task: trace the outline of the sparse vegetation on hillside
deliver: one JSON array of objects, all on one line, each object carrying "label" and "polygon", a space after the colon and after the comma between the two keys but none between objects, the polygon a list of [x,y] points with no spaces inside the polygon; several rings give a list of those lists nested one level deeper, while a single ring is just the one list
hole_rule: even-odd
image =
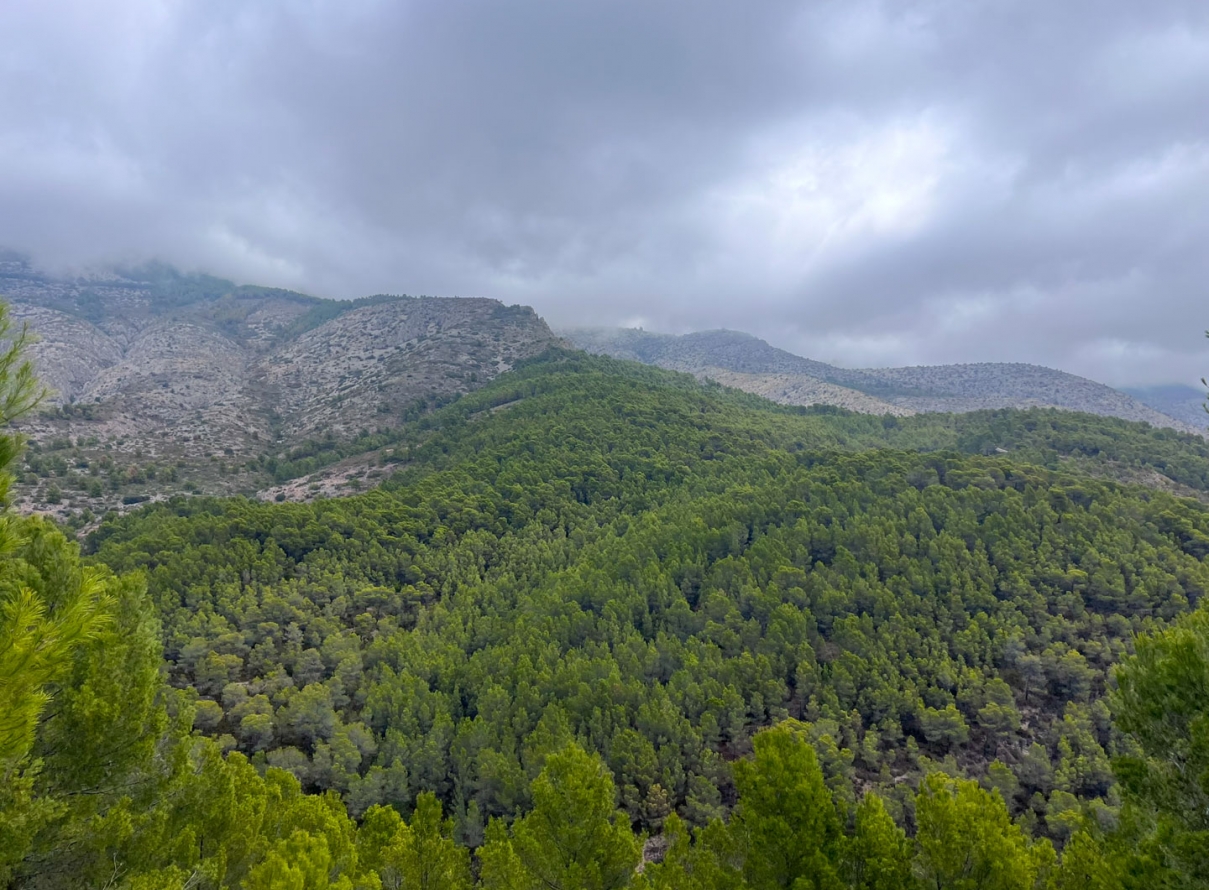
[{"label": "sparse vegetation on hillside", "polygon": [[66,469],[35,457],[19,478],[15,490],[21,510],[45,510],[63,521],[86,527],[94,516],[157,496],[200,491],[212,494],[251,494],[284,480],[287,467],[304,474],[390,439],[398,425],[483,384],[518,361],[542,351],[555,338],[532,310],[489,301],[377,296],[350,302],[322,300],[283,290],[242,286],[206,276],[188,276],[160,266],[77,280],[60,280],[38,275],[19,260],[0,260],[0,292],[9,287],[19,298],[12,308],[39,336],[32,355],[55,394],[46,411],[22,421],[22,431],[45,451],[54,443],[70,442],[72,466]]},{"label": "sparse vegetation on hillside", "polygon": [[1124,393],[1085,378],[1034,365],[1014,363],[965,364],[873,369],[846,369],[807,359],[774,347],[751,335],[724,330],[674,336],[629,329],[588,328],[567,330],[566,337],[588,352],[635,360],[719,381],[787,404],[830,404],[866,413],[964,412],[1001,408],[1053,407],[1139,421],[1201,434],[1205,425],[1169,416]]}]

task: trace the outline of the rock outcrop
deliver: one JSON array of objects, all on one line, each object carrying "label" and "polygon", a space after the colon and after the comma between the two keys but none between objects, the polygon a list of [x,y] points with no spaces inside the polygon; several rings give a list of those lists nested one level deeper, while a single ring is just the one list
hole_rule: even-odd
[{"label": "rock outcrop", "polygon": [[[219,279],[183,275],[162,267],[69,279],[43,276],[12,255],[0,258],[0,297],[8,301],[15,321],[28,325],[38,339],[30,350],[41,379],[53,392],[43,411],[20,422],[21,431],[32,439],[30,473],[23,474],[16,489],[26,506],[51,507],[56,490],[69,483],[93,496],[61,497],[100,510],[143,495],[135,480],[154,473],[162,484],[145,488],[155,494],[172,493],[162,482],[165,471],[205,492],[254,491],[265,484],[264,459],[287,454],[313,440],[348,440],[369,431],[393,429],[419,406],[441,402],[473,389],[559,341],[532,309],[484,299],[379,296],[348,302],[323,300],[288,291],[240,286]],[[52,444],[75,464],[57,477],[42,456]],[[75,471],[103,465],[104,496],[95,496],[96,486]]]}]

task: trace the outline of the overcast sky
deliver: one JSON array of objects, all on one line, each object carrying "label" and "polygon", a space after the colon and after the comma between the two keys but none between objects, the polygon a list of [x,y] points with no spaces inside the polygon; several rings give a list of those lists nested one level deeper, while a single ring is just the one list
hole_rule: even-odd
[{"label": "overcast sky", "polygon": [[1209,4],[1201,0],[939,0],[935,2],[674,2],[606,0],[375,2],[371,0],[6,0],[0,4],[0,241],[52,267],[154,258],[239,279],[343,298],[378,292],[489,296],[534,306],[553,323],[637,324],[671,332],[731,326],[802,354],[851,366],[999,360],[1036,361],[1117,384],[1196,380],[1209,371],[1209,299]]}]

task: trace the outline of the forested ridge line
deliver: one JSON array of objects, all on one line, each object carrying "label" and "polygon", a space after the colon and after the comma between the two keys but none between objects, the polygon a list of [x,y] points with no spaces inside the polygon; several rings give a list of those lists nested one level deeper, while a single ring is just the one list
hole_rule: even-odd
[{"label": "forested ridge line", "polygon": [[[1203,437],[1129,421],[1056,409],[998,409],[955,414],[920,414],[909,417],[872,416],[825,405],[807,407],[778,405],[749,393],[639,363],[552,348],[541,355],[518,363],[514,370],[485,387],[462,396],[453,405],[415,406],[408,412],[409,423],[391,431],[369,433],[349,441],[325,439],[302,442],[260,462],[279,481],[301,476],[348,456],[384,449],[387,463],[400,464],[426,439],[500,410],[512,410],[524,402],[536,401],[525,409],[534,420],[554,412],[563,417],[577,407],[590,411],[589,403],[601,397],[615,401],[625,393],[631,404],[615,409],[623,413],[648,403],[653,389],[673,412],[695,412],[734,428],[736,411],[747,416],[737,424],[782,449],[891,447],[923,451],[951,449],[969,454],[1009,453],[1018,460],[1057,468],[1063,465],[1121,481],[1147,483],[1146,470],[1191,492],[1209,492],[1209,443]],[[440,435],[441,447],[425,450],[420,465],[428,471],[439,460],[448,460],[449,449],[467,448],[471,443],[461,431],[455,438]]]},{"label": "forested ridge line", "polygon": [[[1206,622],[1195,608],[1209,582],[1209,510],[1196,501],[1086,475],[1115,463],[1166,469],[1191,489],[1205,488],[1201,441],[1134,424],[1038,411],[896,420],[772,406],[752,397],[627,363],[555,352],[426,417],[396,447],[402,470],[376,492],[300,505],[181,497],[105,523],[87,542],[87,568],[62,536],[37,520],[7,519],[22,531],[5,569],[41,596],[53,621],[73,589],[105,618],[44,687],[54,695],[0,802],[0,880],[21,887],[581,887],[1203,887],[1201,792]],[[642,837],[662,863],[637,870]]]}]

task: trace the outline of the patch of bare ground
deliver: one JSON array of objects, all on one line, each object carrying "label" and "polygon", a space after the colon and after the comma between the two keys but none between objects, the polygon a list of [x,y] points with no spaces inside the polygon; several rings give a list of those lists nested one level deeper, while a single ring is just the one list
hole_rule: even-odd
[{"label": "patch of bare ground", "polygon": [[708,367],[695,372],[695,376],[758,395],[780,404],[806,406],[819,404],[836,406],[859,413],[880,415],[909,416],[916,413],[913,409],[893,404],[859,391],[827,382],[810,376],[783,373],[769,374],[742,373],[714,367]]},{"label": "patch of bare ground", "polygon": [[255,494],[261,501],[292,502],[308,502],[320,498],[349,496],[374,488],[404,465],[394,462],[392,449],[386,448],[351,457],[310,474],[262,489]]}]

